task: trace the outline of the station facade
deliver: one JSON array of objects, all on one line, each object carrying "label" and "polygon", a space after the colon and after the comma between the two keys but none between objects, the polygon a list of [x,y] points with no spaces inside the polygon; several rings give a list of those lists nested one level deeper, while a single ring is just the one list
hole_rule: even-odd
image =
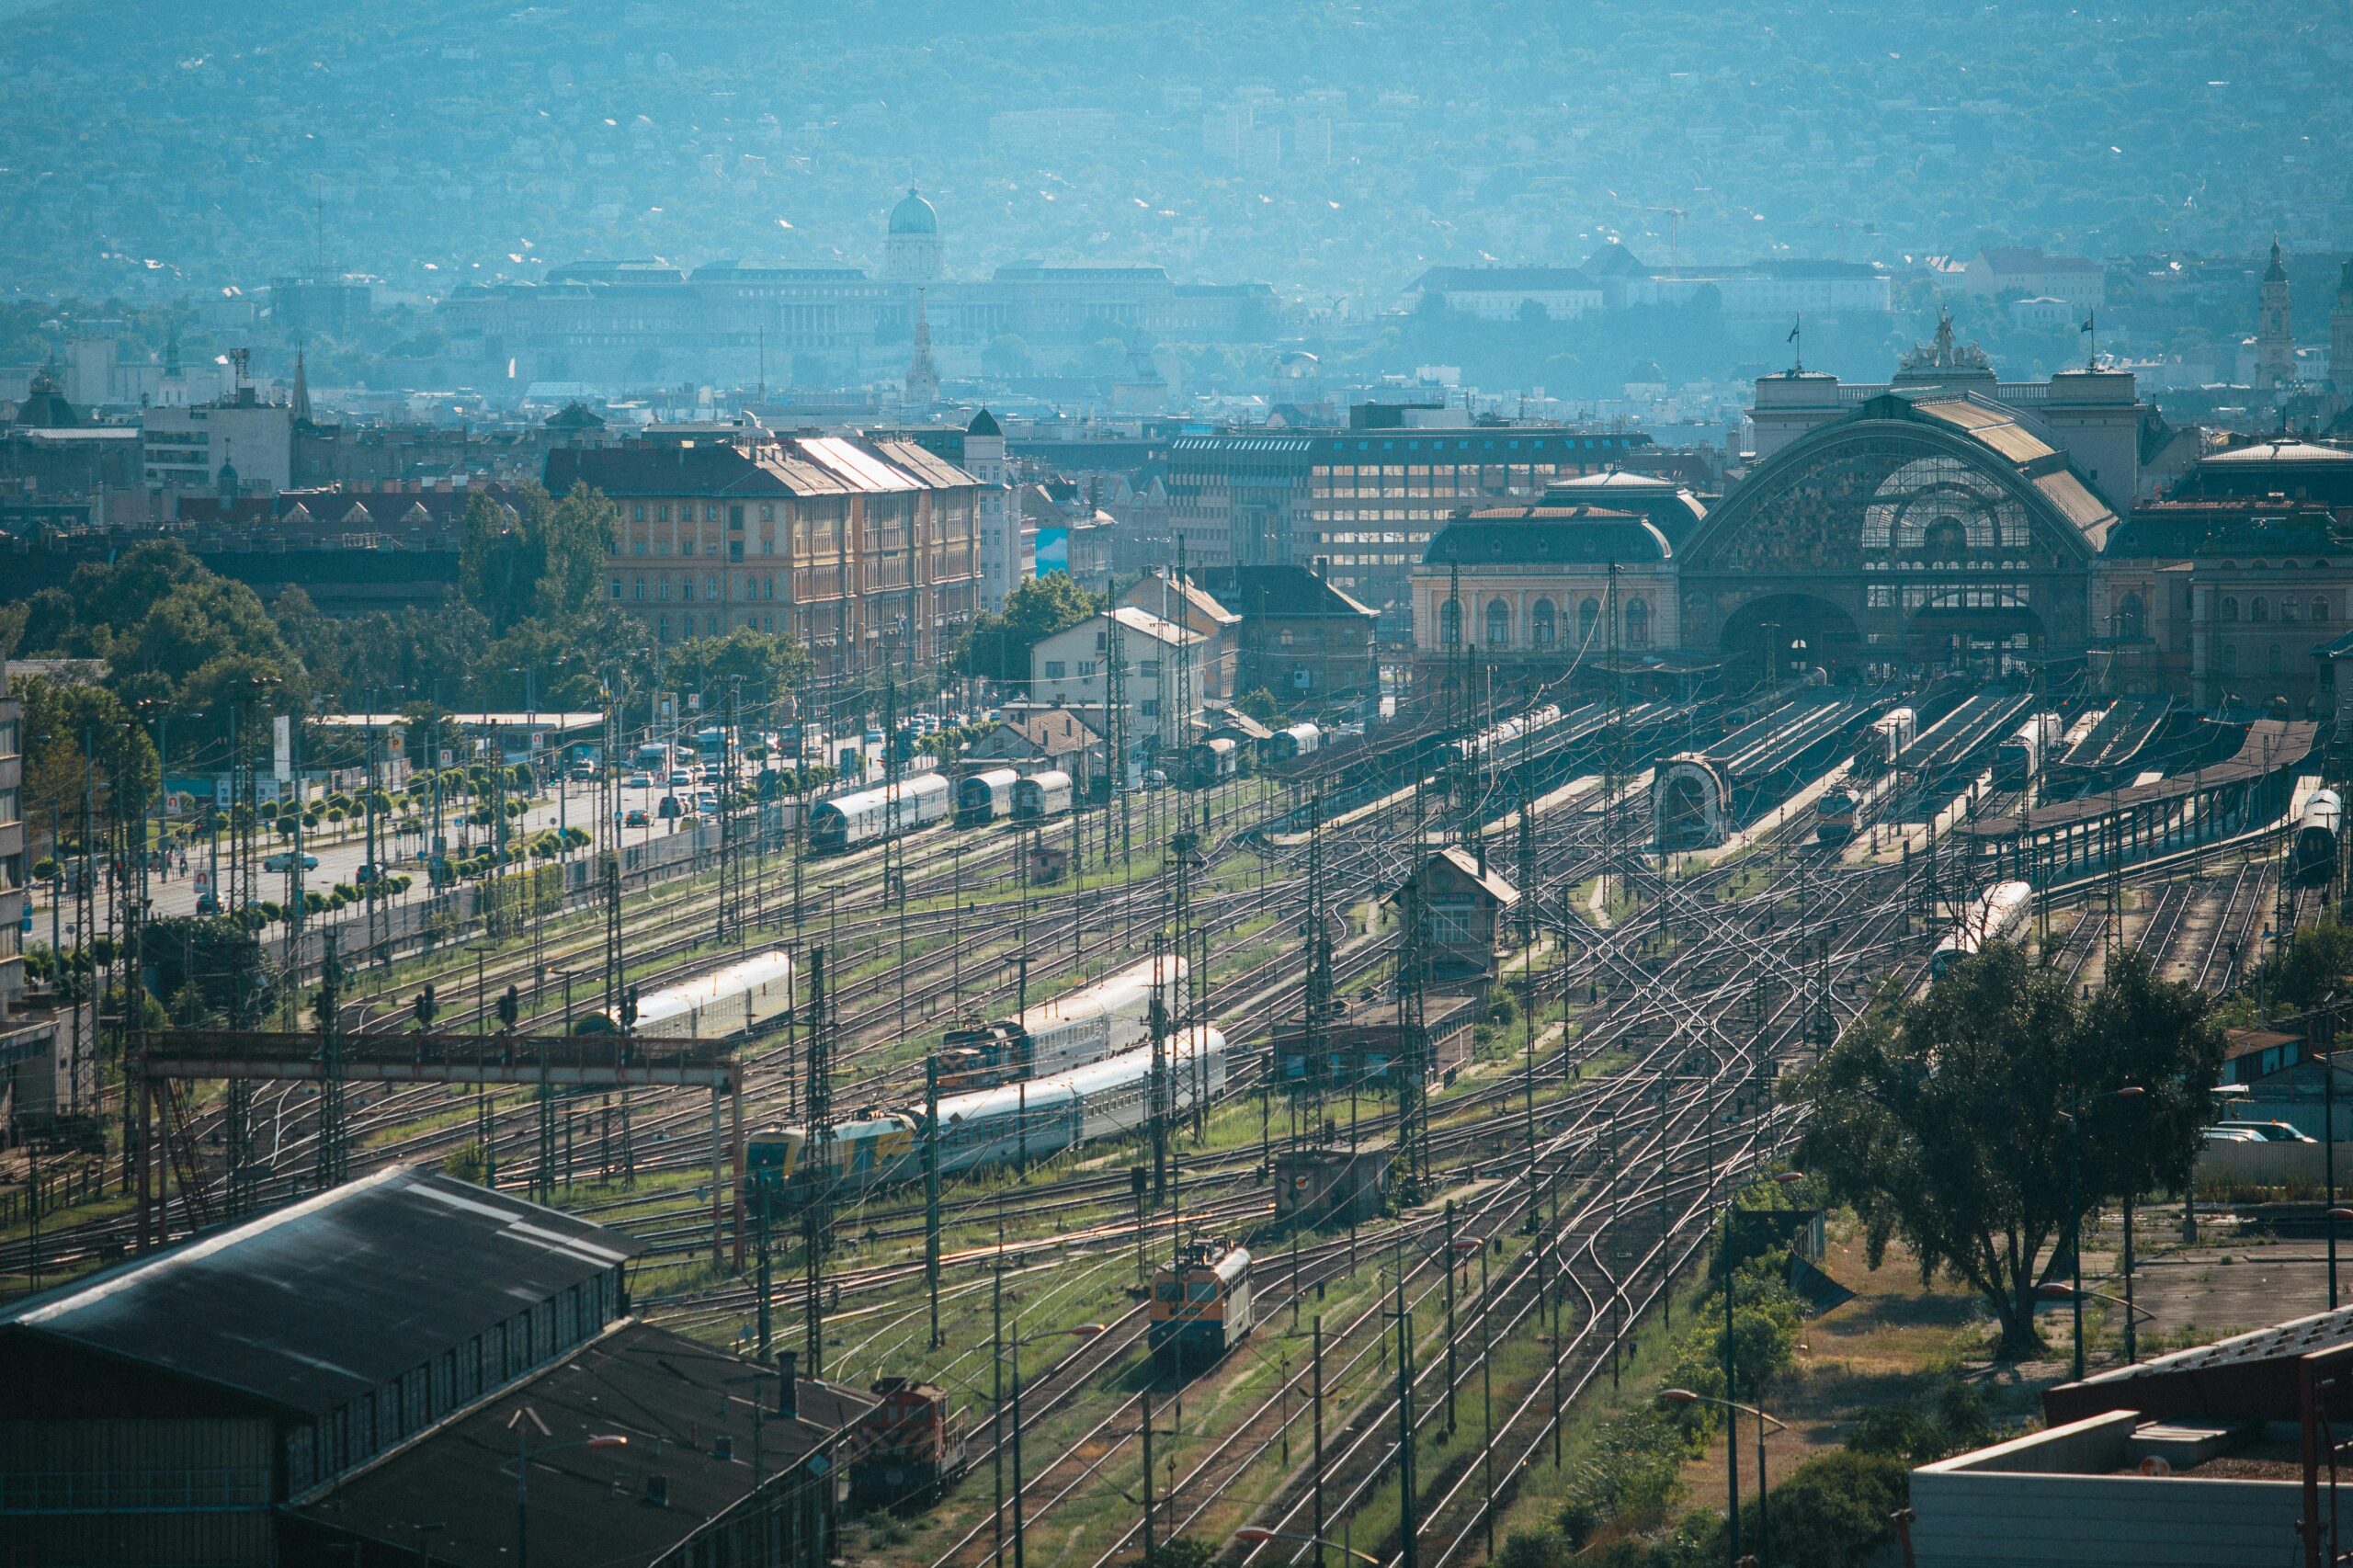
[{"label": "station facade", "polygon": [[2353,449],[2299,443],[2252,443],[2207,453],[2159,500],[2139,460],[2165,433],[2127,372],[2085,369],[2032,383],[2001,383],[1980,350],[1954,342],[1949,320],[1882,385],[1859,386],[1797,369],[1756,382],[1756,457],[1719,499],[1700,499],[1665,481],[1622,474],[1550,487],[1538,501],[1463,508],[1433,539],[1415,570],[1415,647],[1427,668],[1466,657],[1510,676],[1552,679],[1563,663],[1599,653],[1583,634],[1597,612],[1610,656],[1681,668],[1777,660],[1785,676],[1818,667],[1842,685],[1915,676],[1933,671],[2078,670],[2109,690],[2177,694],[2201,708],[2313,713],[2335,705],[2332,653],[2353,606],[2353,506],[2332,507],[2327,483],[2339,468],[2353,484]]}]

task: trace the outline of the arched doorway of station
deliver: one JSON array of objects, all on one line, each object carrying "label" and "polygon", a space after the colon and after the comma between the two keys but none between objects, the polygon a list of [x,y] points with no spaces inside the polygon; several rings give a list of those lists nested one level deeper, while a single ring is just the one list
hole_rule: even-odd
[{"label": "arched doorway of station", "polygon": [[1721,648],[1736,662],[1749,665],[1763,675],[1769,669],[1781,681],[1801,677],[1809,668],[1821,667],[1835,680],[1860,666],[1863,642],[1853,616],[1836,603],[1813,595],[1779,593],[1741,604],[1725,620]]},{"label": "arched doorway of station", "polygon": [[1905,660],[1915,666],[1995,676],[2040,665],[2047,653],[2047,634],[2041,616],[2028,606],[2012,603],[1968,606],[1934,603],[1916,611],[1906,623],[1904,637]]}]

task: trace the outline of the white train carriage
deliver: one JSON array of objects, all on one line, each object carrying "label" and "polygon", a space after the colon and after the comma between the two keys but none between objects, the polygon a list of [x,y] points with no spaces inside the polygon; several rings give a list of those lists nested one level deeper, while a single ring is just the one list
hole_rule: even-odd
[{"label": "white train carriage", "polygon": [[905,777],[895,785],[882,785],[818,803],[810,812],[810,840],[813,850],[826,852],[856,847],[945,821],[953,808],[954,792],[946,778],[934,771]]},{"label": "white train carriage", "polygon": [[1930,960],[1931,975],[1942,975],[1953,963],[1978,953],[1987,944],[1997,941],[2014,942],[2023,934],[2033,913],[2035,893],[2028,882],[2012,881],[1997,883],[1974,898],[1964,907],[1957,925],[1941,938]]},{"label": "white train carriage", "polygon": [[1313,722],[1302,722],[1276,732],[1264,742],[1264,748],[1270,760],[1280,762],[1292,761],[1320,750],[1324,736],[1320,726]]},{"label": "white train carriage", "polygon": [[1468,738],[1451,743],[1452,749],[1465,760],[1481,760],[1523,739],[1532,737],[1558,723],[1563,712],[1556,704],[1543,704],[1524,713],[1489,727]]},{"label": "white train carriage", "polygon": [[997,767],[969,775],[957,785],[957,816],[962,825],[974,825],[1006,818],[1012,814],[1014,788],[1021,776],[1012,767]]},{"label": "white train carriage", "polygon": [[[1154,1053],[1148,1047],[1037,1080],[942,1098],[938,1104],[938,1169],[945,1174],[1044,1158],[1089,1142],[1131,1134],[1143,1129],[1152,1113]],[[918,1104],[902,1110],[846,1120],[831,1129],[829,1164],[836,1180],[848,1188],[881,1187],[921,1178],[924,1108]],[[1215,1028],[1199,1027],[1172,1035],[1162,1056],[1161,1104],[1174,1115],[1189,1113],[1198,1091],[1214,1098],[1227,1085],[1227,1042]],[[745,1140],[746,1186],[776,1189],[791,1181],[806,1156],[806,1129],[801,1127],[766,1128]]]},{"label": "white train carriage", "polygon": [[1856,755],[1853,771],[1859,776],[1877,777],[1893,767],[1898,756],[1915,740],[1917,731],[1917,712],[1910,707],[1899,707],[1880,717],[1870,724]]},{"label": "white train carriage", "polygon": [[2292,850],[2292,876],[2297,886],[2324,886],[2336,879],[2338,846],[2342,825],[2342,800],[2337,790],[2323,788],[2311,794],[2301,815]]},{"label": "white train carriage", "polygon": [[1032,1006],[1017,1017],[949,1031],[940,1056],[942,1086],[960,1092],[1056,1073],[1125,1051],[1148,1040],[1153,998],[1157,990],[1165,1016],[1176,1016],[1188,970],[1184,959],[1165,955],[1134,963],[1052,1001]]},{"label": "white train carriage", "polygon": [[1017,780],[1012,791],[1012,816],[1017,822],[1039,822],[1067,814],[1073,810],[1074,796],[1074,782],[1070,774],[1060,770],[1051,770]]},{"label": "white train carriage", "polygon": [[[776,947],[639,997],[637,1016],[630,1030],[636,1038],[660,1040],[716,1040],[742,1034],[758,1034],[786,1019],[795,1004],[795,967],[790,949]],[[622,1020],[601,1009],[574,1022],[574,1034],[619,1032]]]},{"label": "white train carriage", "polygon": [[2033,713],[2019,728],[1997,745],[1992,770],[1995,788],[2010,791],[2032,788],[2053,744],[2059,739],[2060,719],[2056,713]]}]

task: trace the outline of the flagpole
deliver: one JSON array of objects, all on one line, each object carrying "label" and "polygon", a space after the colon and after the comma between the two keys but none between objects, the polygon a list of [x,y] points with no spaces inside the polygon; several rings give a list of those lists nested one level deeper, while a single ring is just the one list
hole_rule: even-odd
[{"label": "flagpole", "polygon": [[2090,343],[2086,366],[2087,370],[2096,370],[2097,366],[2096,320],[2096,309],[2089,311],[2080,328]]},{"label": "flagpole", "polygon": [[1797,345],[1795,361],[1791,375],[1803,374],[1802,357],[1802,313],[1797,312],[1790,335],[1784,340]]}]

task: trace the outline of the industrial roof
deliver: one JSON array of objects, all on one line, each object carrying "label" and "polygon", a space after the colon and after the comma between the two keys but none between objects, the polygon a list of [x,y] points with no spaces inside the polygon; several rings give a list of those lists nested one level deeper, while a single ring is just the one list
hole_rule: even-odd
[{"label": "industrial roof", "polygon": [[[408,1551],[415,1549],[417,1520],[444,1520],[429,1540],[431,1559],[446,1568],[488,1568],[515,1562],[516,1486],[511,1459],[518,1438],[508,1424],[520,1418],[536,1448],[578,1443],[592,1436],[621,1436],[624,1446],[569,1449],[533,1461],[529,1483],[529,1544],[535,1561],[612,1568],[654,1562],[767,1483],[822,1461],[817,1451],[876,1403],[847,1389],[796,1377],[797,1416],[779,1415],[777,1377],[753,1363],[666,1331],[632,1322],[574,1351],[502,1395],[430,1431],[297,1509],[302,1519]],[[658,1475],[665,1486],[663,1505],[648,1501],[647,1481]]]},{"label": "industrial roof", "polygon": [[1372,619],[1378,614],[1304,565],[1279,564],[1219,566],[1202,569],[1199,574],[1203,588],[1227,607],[1247,616],[1293,619],[1318,617]]},{"label": "industrial roof", "polygon": [[[2353,1306],[2293,1320],[2049,1389],[2044,1395],[2046,1421],[2054,1426],[2116,1410],[2134,1410],[2150,1418],[2296,1421],[2303,1357],[2353,1344]],[[2340,1416],[2349,1402],[2344,1380],[2336,1378],[2325,1396]]]},{"label": "industrial roof", "polygon": [[525,1310],[616,1267],[639,1249],[630,1237],[520,1199],[427,1171],[393,1168],[0,1310],[0,1334],[32,1334],[141,1363],[306,1415],[324,1415]]},{"label": "industrial roof", "polygon": [[2239,464],[2281,462],[2353,463],[2353,449],[2292,439],[2279,438],[2248,444],[2209,454],[2200,460],[2201,464]]},{"label": "industrial roof", "polygon": [[2260,720],[2249,724],[2238,753],[2230,758],[2187,774],[2177,774],[2147,785],[2134,785],[2029,810],[2022,813],[1961,823],[1956,830],[1969,838],[1998,840],[2064,828],[2136,807],[2247,781],[2301,765],[2311,754],[2319,726],[2309,721]]},{"label": "industrial roof", "polygon": [[1431,538],[1423,561],[1429,565],[1537,565],[1591,566],[1668,562],[1675,551],[1666,535],[1650,521],[1624,512],[1589,507],[1537,505],[1478,509],[1448,524]]}]

